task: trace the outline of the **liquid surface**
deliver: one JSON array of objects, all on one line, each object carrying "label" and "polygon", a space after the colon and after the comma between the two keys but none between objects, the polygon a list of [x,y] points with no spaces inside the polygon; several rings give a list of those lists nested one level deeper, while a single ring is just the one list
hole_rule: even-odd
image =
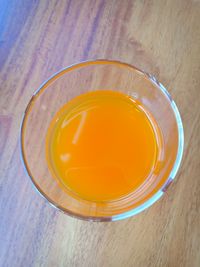
[{"label": "liquid surface", "polygon": [[127,95],[113,91],[96,91],[83,94],[66,103],[58,112],[53,119],[48,130],[46,140],[46,154],[48,165],[53,175],[58,181],[61,186],[70,190],[84,199],[95,201],[104,201],[113,200],[124,196],[139,188],[150,175],[154,169],[158,155],[158,146],[157,139],[153,122],[155,122],[149,113],[142,106]]}]

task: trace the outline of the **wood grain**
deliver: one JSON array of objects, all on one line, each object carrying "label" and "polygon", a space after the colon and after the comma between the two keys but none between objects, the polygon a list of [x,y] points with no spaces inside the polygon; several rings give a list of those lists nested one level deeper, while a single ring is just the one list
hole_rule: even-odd
[{"label": "wood grain", "polygon": [[[200,0],[139,1],[125,0],[96,0],[75,0],[71,1],[37,0],[0,0],[0,266],[27,266],[80,266],[103,267],[111,266],[118,267],[125,266],[200,267],[200,108]],[[183,119],[185,134],[185,147],[183,163],[175,181],[161,200],[144,212],[130,219],[114,223],[95,223],[80,221],[69,217],[55,210],[42,198],[34,190],[22,167],[19,150],[19,129],[23,112],[31,96],[41,83],[55,72],[68,65],[85,59],[106,58],[119,60],[133,64],[153,74],[169,89],[179,108]]]}]

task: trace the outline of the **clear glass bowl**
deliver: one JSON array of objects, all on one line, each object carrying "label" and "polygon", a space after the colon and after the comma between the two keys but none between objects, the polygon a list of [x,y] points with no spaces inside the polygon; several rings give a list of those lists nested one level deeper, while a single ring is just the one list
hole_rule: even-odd
[{"label": "clear glass bowl", "polygon": [[[65,213],[78,218],[94,221],[114,221],[126,218],[135,215],[150,206],[162,196],[168,186],[174,178],[179,168],[183,152],[184,137],[182,121],[175,103],[166,89],[152,76],[130,65],[116,61],[102,60],[96,60],[81,63],[68,67],[55,74],[49,79],[34,93],[25,111],[22,122],[21,131],[21,152],[25,168],[35,187],[52,205]],[[76,195],[66,193],[52,176],[47,164],[45,153],[45,138],[48,127],[55,113],[68,101],[78,95],[88,91],[105,90],[117,90],[129,95],[138,100],[150,111],[156,120],[162,133],[163,139],[163,148],[159,171],[155,170],[153,178],[143,184],[142,188],[120,199],[106,202],[94,202],[81,199]]]}]

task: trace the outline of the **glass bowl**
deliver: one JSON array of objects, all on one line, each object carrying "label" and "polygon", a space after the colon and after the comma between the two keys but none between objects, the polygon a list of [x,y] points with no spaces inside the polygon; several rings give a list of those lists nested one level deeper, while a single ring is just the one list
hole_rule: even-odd
[{"label": "glass bowl", "polygon": [[[67,214],[75,217],[92,221],[114,221],[126,218],[135,215],[150,206],[161,197],[175,176],[179,168],[183,152],[184,137],[182,121],[175,103],[166,89],[152,76],[128,64],[117,61],[103,60],[97,60],[79,63],[63,69],[48,79],[33,95],[25,111],[22,122],[21,129],[21,153],[25,168],[35,187],[44,198],[48,200],[50,204]],[[48,127],[56,112],[68,101],[78,95],[87,92],[96,90],[114,90],[122,92],[138,100],[149,110],[156,120],[161,131],[163,139],[163,147],[159,170],[155,170],[151,179],[144,183],[139,189],[124,197],[113,201],[98,202],[88,201],[80,198],[75,194],[69,194],[60,187],[57,182],[52,176],[47,164],[45,152],[45,139]]]}]

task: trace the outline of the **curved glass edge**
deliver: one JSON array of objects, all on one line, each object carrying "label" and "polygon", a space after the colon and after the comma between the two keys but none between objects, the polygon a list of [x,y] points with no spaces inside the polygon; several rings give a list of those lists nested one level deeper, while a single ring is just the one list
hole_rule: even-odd
[{"label": "curved glass edge", "polygon": [[154,76],[150,75],[147,74],[149,78],[150,78],[152,82],[159,86],[159,87],[164,94],[169,100],[172,108],[173,109],[177,124],[178,130],[178,145],[177,156],[172,170],[169,176],[169,177],[165,183],[162,188],[162,190],[164,190],[166,185],[169,183],[169,180],[174,180],[180,166],[183,154],[184,146],[184,134],[183,125],[179,111],[175,102],[168,91],[167,90],[160,82],[158,82]]},{"label": "curved glass edge", "polygon": [[149,199],[144,203],[136,208],[127,212],[118,215],[114,215],[112,218],[112,221],[115,221],[125,219],[133,216],[143,211],[152,205],[158,200],[159,200],[164,193],[162,190],[160,190],[155,194],[154,195],[154,196]]},{"label": "curved glass edge", "polygon": [[[46,80],[40,86],[33,94],[29,102],[23,115],[20,127],[20,157],[25,171],[31,180],[35,190],[52,206],[65,214],[69,215],[72,217],[88,221],[99,222],[105,222],[116,221],[128,218],[133,216],[143,211],[152,205],[161,198],[165,191],[165,187],[168,185],[169,181],[174,179],[177,173],[180,166],[183,154],[184,142],[184,135],[183,126],[180,114],[176,105],[170,94],[164,86],[159,82],[157,80],[154,76],[147,73],[135,67],[130,64],[118,61],[105,59],[98,59],[94,60],[90,60],[77,63],[71,65],[62,69],[55,73]],[[172,170],[167,180],[160,190],[153,195],[150,199],[136,208],[133,209],[122,214],[104,217],[83,216],[79,214],[74,213],[58,205],[45,194],[35,182],[28,169],[23,150],[23,139],[22,135],[26,114],[31,103],[35,95],[37,95],[45,85],[57,76],[57,75],[62,73],[62,72],[75,66],[80,66],[86,63],[94,63],[96,62],[102,63],[105,62],[112,64],[116,63],[122,66],[126,66],[134,69],[147,76],[151,81],[157,85],[169,100],[171,104],[177,122],[178,130],[178,134],[179,140],[177,157]]]},{"label": "curved glass edge", "polygon": [[171,182],[175,177],[177,173],[180,166],[183,154],[184,144],[184,133],[183,126],[180,114],[174,100],[172,98],[170,94],[167,90],[161,83],[157,81],[155,77],[146,73],[146,74],[150,79],[151,81],[157,85],[158,85],[161,90],[170,101],[177,122],[178,132],[178,137],[179,141],[178,145],[177,156],[172,170],[168,178],[164,184],[158,192],[154,194],[151,198],[141,205],[134,209],[125,213],[115,216],[112,217],[112,221],[115,221],[128,218],[137,214],[143,211],[152,205],[158,200],[160,199],[162,195],[167,191],[165,190]]},{"label": "curved glass edge", "polygon": [[[61,212],[66,215],[68,215],[74,218],[79,219],[86,221],[99,222],[108,222],[112,221],[112,217],[111,216],[101,217],[100,216],[98,217],[81,215],[77,213],[72,212],[69,210],[59,205],[46,195],[46,193],[42,191],[42,190],[35,181],[32,176],[27,164],[26,159],[24,154],[23,141],[23,136],[24,126],[26,115],[26,110],[23,114],[22,119],[20,126],[20,157],[22,164],[23,167],[26,174],[29,178],[31,180],[31,184],[35,192],[39,194],[44,200],[54,208],[60,212]],[[27,107],[27,109],[29,105],[33,98],[34,97],[32,97]]]}]

